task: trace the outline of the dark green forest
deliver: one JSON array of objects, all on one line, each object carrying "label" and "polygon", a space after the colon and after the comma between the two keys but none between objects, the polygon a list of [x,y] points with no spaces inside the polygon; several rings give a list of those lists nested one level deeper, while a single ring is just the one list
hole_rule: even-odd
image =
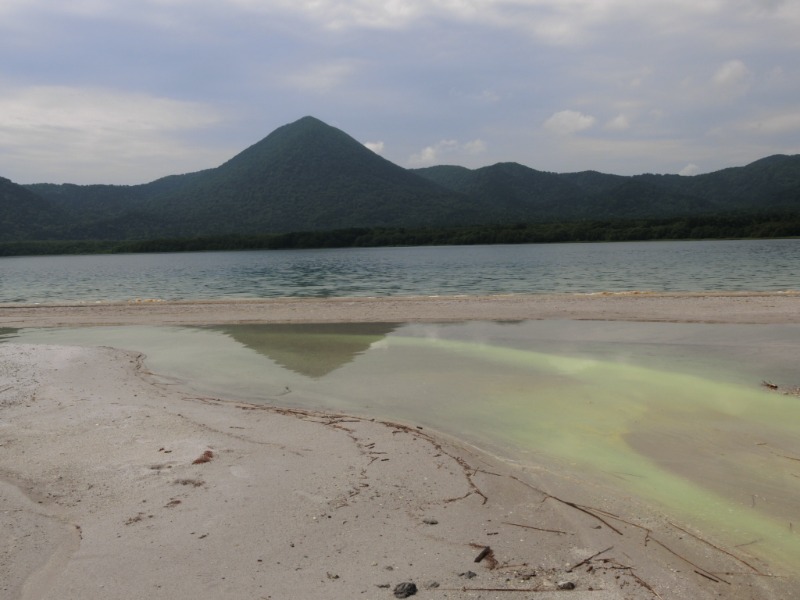
[{"label": "dark green forest", "polygon": [[404,169],[384,159],[345,133],[309,116],[279,128],[217,168],[166,177],[140,185],[18,184],[0,177],[0,246],[2,254],[171,251],[252,248],[291,248],[434,244],[472,244],[796,236],[800,204],[800,155],[768,157],[743,166],[695,176],[645,174],[627,177],[591,171],[558,174],[536,170],[517,163],[501,163],[477,169],[446,165],[420,169]]},{"label": "dark green forest", "polygon": [[185,252],[268,249],[272,250],[289,249],[403,246],[506,244],[667,240],[778,238],[800,237],[800,214],[778,214],[774,215],[735,215],[708,217],[600,221],[482,226],[466,226],[450,228],[351,228],[328,231],[314,231],[259,235],[231,234],[227,235],[132,241],[37,241],[0,243],[0,256],[63,254]]}]

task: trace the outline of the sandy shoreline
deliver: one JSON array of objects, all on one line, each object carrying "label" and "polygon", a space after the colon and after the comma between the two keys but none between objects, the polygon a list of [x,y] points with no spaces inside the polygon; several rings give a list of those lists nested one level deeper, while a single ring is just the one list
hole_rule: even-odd
[{"label": "sandy shoreline", "polygon": [[[747,548],[728,549],[628,498],[540,464],[521,469],[501,462],[459,442],[414,426],[194,397],[142,369],[142,357],[122,350],[1,344],[0,357],[0,589],[4,598],[353,598],[393,598],[396,585],[414,582],[419,598],[655,599],[792,598],[800,589],[798,577],[747,554]],[[0,306],[0,327],[124,324],[195,324],[261,322],[419,321],[552,318],[752,323],[800,323],[800,294],[730,294],[636,295],[300,300],[40,306]],[[558,583],[574,583],[574,590],[558,590]],[[486,546],[492,554],[474,562]]]},{"label": "sandy shoreline", "polygon": [[408,322],[447,322],[471,320],[512,320],[557,319],[728,323],[800,323],[800,291],[780,292],[644,293],[552,294],[530,295],[350,298],[304,299],[298,298],[198,301],[172,301],[142,300],[112,303],[71,303],[38,305],[20,304],[0,304],[0,327],[50,327],[84,325],[187,325],[249,323]]},{"label": "sandy shoreline", "polygon": [[[2,419],[0,430],[0,517],[5,539],[0,565],[4,598],[391,598],[396,585],[413,581],[421,598],[496,598],[509,589],[536,591],[536,598],[562,598],[558,583],[572,582],[571,598],[728,598],[769,598],[790,581],[766,576],[770,568],[741,552],[732,557],[642,508],[545,469],[518,471],[458,443],[407,425],[188,397],[142,373],[139,357],[119,350],[7,345],[0,346]],[[492,548],[490,557],[474,562],[484,547]]]}]

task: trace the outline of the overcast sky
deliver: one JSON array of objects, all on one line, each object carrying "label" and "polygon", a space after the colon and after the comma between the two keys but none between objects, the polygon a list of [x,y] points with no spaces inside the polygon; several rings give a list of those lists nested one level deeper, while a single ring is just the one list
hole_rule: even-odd
[{"label": "overcast sky", "polygon": [[513,160],[539,170],[565,172],[591,169],[626,175],[647,172],[693,174],[742,165],[767,155],[800,153],[800,0],[0,0],[0,175],[16,182],[144,183],[162,176],[215,167],[279,127],[309,114],[343,130],[389,160],[405,167],[457,164],[472,168]]}]

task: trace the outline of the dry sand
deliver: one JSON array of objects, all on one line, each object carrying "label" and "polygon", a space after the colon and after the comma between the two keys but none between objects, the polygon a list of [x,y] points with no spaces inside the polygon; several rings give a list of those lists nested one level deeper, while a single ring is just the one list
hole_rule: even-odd
[{"label": "dry sand", "polygon": [[[0,597],[13,599],[180,598],[393,598],[396,585],[413,581],[419,598],[734,599],[791,598],[800,593],[797,575],[777,572],[738,549],[722,548],[699,532],[688,532],[634,500],[540,464],[524,469],[503,463],[457,441],[408,425],[191,397],[142,369],[142,357],[121,350],[2,344],[0,356]],[[96,306],[0,308],[0,326],[83,324],[375,320],[455,320],[474,318],[613,318],[750,322],[800,322],[798,295],[740,295],[545,297],[181,303],[152,303]],[[557,590],[560,581],[575,584],[575,590]],[[492,550],[481,562],[474,561],[486,546]]]}]

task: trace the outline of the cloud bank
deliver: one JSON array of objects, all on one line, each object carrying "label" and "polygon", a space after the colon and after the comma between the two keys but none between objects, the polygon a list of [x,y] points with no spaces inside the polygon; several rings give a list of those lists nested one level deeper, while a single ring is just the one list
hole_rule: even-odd
[{"label": "cloud bank", "polygon": [[773,0],[357,0],[4,0],[0,5],[0,175],[19,182],[69,180],[76,182],[135,183],[167,174],[212,167],[281,126],[310,113],[362,140],[383,140],[372,149],[402,166],[428,165],[441,161],[473,167],[509,160],[547,171],[597,170],[620,173],[706,171],[743,164],[773,153],[799,153],[798,128],[800,2]]}]

